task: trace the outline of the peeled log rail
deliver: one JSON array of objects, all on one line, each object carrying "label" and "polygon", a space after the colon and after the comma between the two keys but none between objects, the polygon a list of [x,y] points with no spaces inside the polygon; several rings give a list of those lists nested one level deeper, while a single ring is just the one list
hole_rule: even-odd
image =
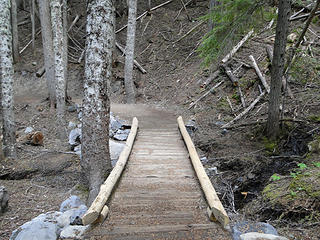
[{"label": "peeled log rail", "polygon": [[[124,148],[120,155],[118,160],[115,166],[106,180],[100,187],[100,191],[98,195],[88,210],[82,218],[83,225],[87,225],[92,223],[96,221],[101,214],[102,216],[105,212],[109,212],[105,206],[106,203],[111,194],[114,187],[121,175],[131,152],[138,128],[138,122],[137,118],[133,118],[132,127]],[[102,213],[100,212],[105,209]]]},{"label": "peeled log rail", "polygon": [[194,145],[185,127],[182,117],[180,116],[177,120],[180,131],[189,152],[190,158],[195,171],[199,180],[201,186],[206,198],[207,202],[209,206],[208,212],[210,220],[218,220],[225,228],[229,224],[230,220],[211,182],[205,171],[203,166],[200,160]]},{"label": "peeled log rail", "polygon": [[233,49],[232,49],[230,53],[229,53],[223,58],[222,63],[226,63],[240,48],[249,38],[254,32],[252,29]]},{"label": "peeled log rail", "polygon": [[270,88],[265,78],[261,72],[253,56],[251,54],[249,57],[252,62],[254,68],[264,87],[266,89],[267,93],[270,93]]}]

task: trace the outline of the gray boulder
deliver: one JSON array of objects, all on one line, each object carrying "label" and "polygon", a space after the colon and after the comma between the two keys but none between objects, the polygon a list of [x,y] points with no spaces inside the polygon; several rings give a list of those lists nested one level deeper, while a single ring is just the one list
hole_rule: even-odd
[{"label": "gray boulder", "polygon": [[240,237],[241,235],[246,233],[257,232],[261,233],[270,234],[278,236],[277,230],[271,225],[266,223],[260,222],[252,222],[245,221],[237,223],[236,224],[232,226],[232,234],[233,240],[238,240],[242,239]]},{"label": "gray boulder", "polygon": [[288,240],[287,238],[270,234],[259,233],[255,232],[251,232],[251,233],[242,234],[240,237],[241,240]]},{"label": "gray boulder", "polygon": [[73,195],[71,196],[67,199],[61,203],[60,208],[60,212],[65,212],[69,210],[74,208],[78,208],[82,205],[85,205],[78,196]]},{"label": "gray boulder", "polygon": [[121,121],[115,117],[114,117],[112,113],[110,113],[110,117],[109,130],[109,136],[112,137],[115,135],[118,130],[122,128],[122,124],[123,125]]},{"label": "gray boulder", "polygon": [[56,223],[57,216],[58,218],[61,214],[61,212],[47,212],[49,213],[39,215],[39,216],[24,224],[18,228],[14,231],[13,232],[10,238],[10,240],[25,240],[29,239],[36,240],[55,240],[58,238],[60,230]]},{"label": "gray boulder", "polygon": [[127,129],[123,130],[119,129],[113,137],[115,140],[122,141],[126,141],[130,132],[130,129]]},{"label": "gray boulder", "polygon": [[80,144],[81,142],[81,129],[77,128],[70,130],[69,139],[69,144],[73,146],[76,146]]},{"label": "gray boulder", "polygon": [[85,226],[69,226],[62,230],[62,231],[60,235],[60,239],[82,239],[83,234],[88,230],[89,226],[89,225]]},{"label": "gray boulder", "polygon": [[73,208],[62,213],[57,219],[57,221],[58,227],[63,228],[64,228],[69,225],[75,221],[75,219],[80,218],[86,213],[87,209],[88,208],[84,205],[80,205],[79,207],[75,208]]},{"label": "gray boulder", "polygon": [[0,186],[0,214],[6,211],[6,210],[8,206],[9,196],[7,191],[5,187],[4,186]]},{"label": "gray boulder", "polygon": [[121,153],[125,146],[125,144],[124,143],[120,143],[112,140],[109,140],[110,157],[111,159],[112,166],[114,167]]}]

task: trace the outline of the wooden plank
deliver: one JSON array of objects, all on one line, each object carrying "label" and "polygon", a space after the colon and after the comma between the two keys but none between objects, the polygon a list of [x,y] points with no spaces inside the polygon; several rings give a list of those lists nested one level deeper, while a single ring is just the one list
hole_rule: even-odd
[{"label": "wooden plank", "polygon": [[218,220],[225,228],[229,224],[230,220],[214,188],[213,187],[211,182],[205,171],[203,166],[200,160],[194,145],[185,127],[182,117],[181,116],[177,119],[179,128],[185,142],[190,155],[191,161],[200,183],[206,198],[211,211],[209,216],[213,221],[213,219]]},{"label": "wooden plank", "polygon": [[132,127],[124,148],[119,157],[118,161],[105,182],[101,185],[99,194],[98,195],[88,210],[82,218],[83,225],[87,225],[93,223],[99,216],[103,208],[111,194],[111,193],[121,174],[126,164],[132,149],[133,144],[137,133],[138,127],[138,122],[137,118],[133,118]]}]

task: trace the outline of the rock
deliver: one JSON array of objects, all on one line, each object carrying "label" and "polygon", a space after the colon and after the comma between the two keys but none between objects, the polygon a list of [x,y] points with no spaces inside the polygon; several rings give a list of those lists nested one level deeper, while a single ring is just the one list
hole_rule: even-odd
[{"label": "rock", "polygon": [[192,135],[197,129],[195,122],[195,120],[189,120],[185,126],[187,131],[189,134],[190,135]]},{"label": "rock", "polygon": [[262,233],[275,235],[278,236],[277,230],[272,226],[269,224],[261,222],[252,222],[245,221],[237,223],[236,224],[232,226],[232,234],[233,240],[240,240],[240,235],[247,233],[256,232]]},{"label": "rock", "polygon": [[26,134],[28,134],[34,131],[35,130],[31,127],[27,127],[24,132]]},{"label": "rock", "polygon": [[74,195],[71,196],[67,199],[61,203],[60,208],[60,212],[65,212],[71,209],[78,208],[83,205],[84,205],[84,204],[78,196]]},{"label": "rock", "polygon": [[70,112],[76,112],[77,110],[76,106],[72,105],[70,106],[68,106],[67,111]]},{"label": "rock", "polygon": [[122,129],[118,130],[114,136],[113,137],[114,139],[119,141],[123,141],[127,140],[128,136],[130,132],[130,129],[120,130]]},{"label": "rock", "polygon": [[111,162],[113,167],[114,167],[123,149],[125,145],[124,143],[119,143],[115,141],[111,140],[109,140],[109,146]]},{"label": "rock", "polygon": [[122,122],[118,119],[115,117],[114,117],[112,113],[110,113],[110,117],[109,130],[109,136],[111,137],[116,134],[117,131],[122,128]]},{"label": "rock", "polygon": [[207,170],[209,173],[209,175],[217,175],[218,173],[217,167],[210,167],[212,168],[207,168]]},{"label": "rock", "polygon": [[68,125],[69,130],[70,129],[73,129],[77,127],[77,125],[73,122],[70,121]]},{"label": "rock", "polygon": [[79,145],[74,148],[74,152],[81,158],[81,144]]},{"label": "rock", "polygon": [[76,146],[80,144],[81,142],[81,129],[77,128],[76,128],[72,130],[71,130],[69,134],[69,144],[72,146]]},{"label": "rock", "polygon": [[5,187],[4,186],[0,186],[0,213],[2,213],[6,211],[7,210],[9,197],[8,193]]},{"label": "rock", "polygon": [[14,231],[13,232],[10,238],[10,240],[25,240],[29,239],[36,240],[55,240],[59,237],[58,236],[60,230],[56,224],[56,218],[62,214],[59,212],[47,212],[49,213],[39,215],[39,216],[24,224],[18,228]]},{"label": "rock", "polygon": [[61,234],[60,235],[60,239],[82,239],[82,235],[88,230],[89,226],[89,225],[85,226],[69,226],[62,230]]},{"label": "rock", "polygon": [[240,236],[240,240],[288,240],[287,238],[270,234],[259,233],[255,232],[251,232],[249,233],[243,234]]},{"label": "rock", "polygon": [[209,162],[207,158],[208,157],[201,157],[200,160],[202,163],[203,164],[207,164]]},{"label": "rock", "polygon": [[81,218],[86,212],[88,210],[86,206],[84,205],[80,205],[79,207],[75,208],[73,208],[62,213],[57,219],[57,223],[60,228],[63,228],[75,222],[75,220]]}]

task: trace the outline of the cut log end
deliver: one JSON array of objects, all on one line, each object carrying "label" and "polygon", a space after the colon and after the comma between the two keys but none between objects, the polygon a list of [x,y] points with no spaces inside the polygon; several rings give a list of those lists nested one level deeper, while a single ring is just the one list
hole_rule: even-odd
[{"label": "cut log end", "polygon": [[220,222],[223,227],[224,227],[228,226],[230,222],[229,218],[226,213],[221,212],[221,210],[214,208],[207,207],[207,211],[210,221],[217,222],[217,221]]},{"label": "cut log end", "polygon": [[88,225],[94,222],[98,219],[99,215],[100,215],[99,212],[93,211],[89,212],[88,212],[82,217],[82,221],[83,225]]}]

